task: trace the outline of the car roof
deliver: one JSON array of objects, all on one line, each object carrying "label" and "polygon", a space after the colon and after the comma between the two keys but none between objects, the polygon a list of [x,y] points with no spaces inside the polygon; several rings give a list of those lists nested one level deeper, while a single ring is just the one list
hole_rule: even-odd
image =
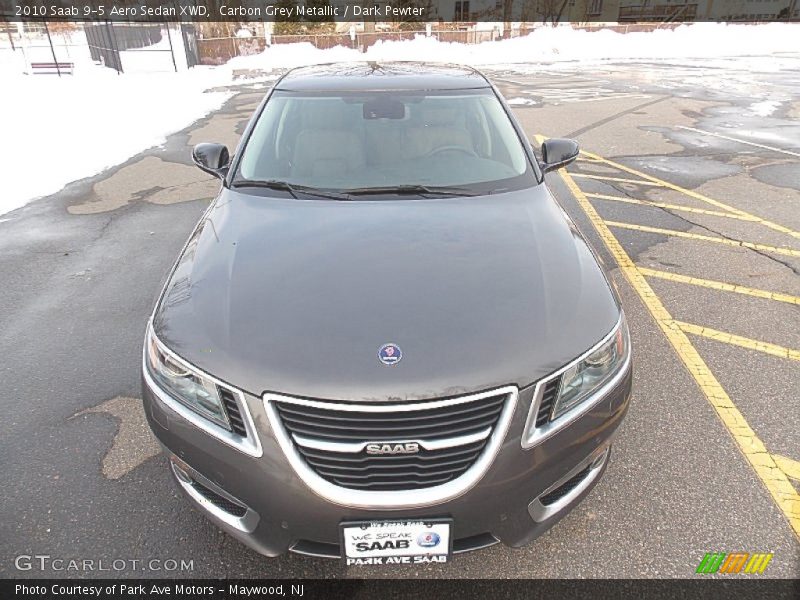
[{"label": "car roof", "polygon": [[291,70],[277,82],[275,89],[290,91],[365,91],[404,90],[450,90],[486,88],[491,86],[484,76],[475,69],[461,65],[412,62],[344,62],[302,67]]}]

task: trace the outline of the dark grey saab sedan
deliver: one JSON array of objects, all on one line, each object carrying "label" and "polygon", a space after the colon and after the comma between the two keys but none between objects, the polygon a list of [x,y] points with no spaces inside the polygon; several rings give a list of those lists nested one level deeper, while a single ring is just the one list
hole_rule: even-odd
[{"label": "dark grey saab sedan", "polygon": [[551,195],[542,176],[575,160],[579,147],[571,140],[547,140],[540,163],[499,93],[481,73],[464,67],[407,63],[349,63],[292,70],[276,83],[252,118],[233,157],[222,144],[200,144],[192,154],[198,166],[222,179],[221,189],[192,234],[171,273],[148,326],[143,357],[144,402],[151,427],[168,454],[174,477],[191,502],[218,526],[259,552],[272,557],[287,551],[343,559],[348,564],[444,563],[452,554],[500,543],[516,547],[534,540],[572,509],[596,485],[608,462],[612,438],[627,409],[631,388],[631,351],[628,331],[618,298],[589,247]]}]

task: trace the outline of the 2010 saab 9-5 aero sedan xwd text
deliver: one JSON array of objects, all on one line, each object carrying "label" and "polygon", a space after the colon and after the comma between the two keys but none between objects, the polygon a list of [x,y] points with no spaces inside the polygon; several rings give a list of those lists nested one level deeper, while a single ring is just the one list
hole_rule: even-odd
[{"label": "2010 saab 9-5 aero sedan xwd text", "polygon": [[579,153],[575,141],[551,139],[543,143],[541,163],[497,90],[478,72],[464,67],[407,63],[350,63],[298,68],[276,82],[252,118],[233,157],[219,144],[199,144],[192,153],[197,166],[223,180],[220,191],[191,235],[169,277],[148,326],[143,356],[144,399],[148,421],[167,452],[177,483],[192,502],[217,525],[259,552],[272,557],[287,551],[344,559],[348,564],[445,562],[451,554],[501,543],[518,547],[538,537],[574,507],[596,484],[608,462],[612,437],[627,409],[631,388],[631,347],[621,304],[589,247],[551,195],[542,174],[570,163]]}]

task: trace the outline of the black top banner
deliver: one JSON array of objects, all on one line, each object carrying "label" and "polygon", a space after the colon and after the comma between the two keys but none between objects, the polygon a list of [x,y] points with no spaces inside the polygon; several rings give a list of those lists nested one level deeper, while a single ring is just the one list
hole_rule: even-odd
[{"label": "black top banner", "polygon": [[754,2],[750,0],[0,0],[0,18],[10,22],[21,21],[218,22],[344,22],[409,23],[432,22],[461,23],[488,22],[591,23],[596,22],[630,24],[639,23],[673,23],[707,21],[742,22],[800,21],[800,0],[775,0]]}]

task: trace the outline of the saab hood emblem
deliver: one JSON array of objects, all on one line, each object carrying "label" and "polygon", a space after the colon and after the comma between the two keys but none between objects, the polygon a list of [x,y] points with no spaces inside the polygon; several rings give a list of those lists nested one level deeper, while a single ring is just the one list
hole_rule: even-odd
[{"label": "saab hood emblem", "polygon": [[379,360],[386,365],[393,365],[398,363],[402,358],[402,352],[399,346],[393,343],[387,343],[380,348],[378,354]]},{"label": "saab hood emblem", "polygon": [[415,454],[419,452],[419,444],[415,442],[388,443],[384,442],[379,442],[375,443],[368,443],[366,446],[366,454],[377,455]]}]

